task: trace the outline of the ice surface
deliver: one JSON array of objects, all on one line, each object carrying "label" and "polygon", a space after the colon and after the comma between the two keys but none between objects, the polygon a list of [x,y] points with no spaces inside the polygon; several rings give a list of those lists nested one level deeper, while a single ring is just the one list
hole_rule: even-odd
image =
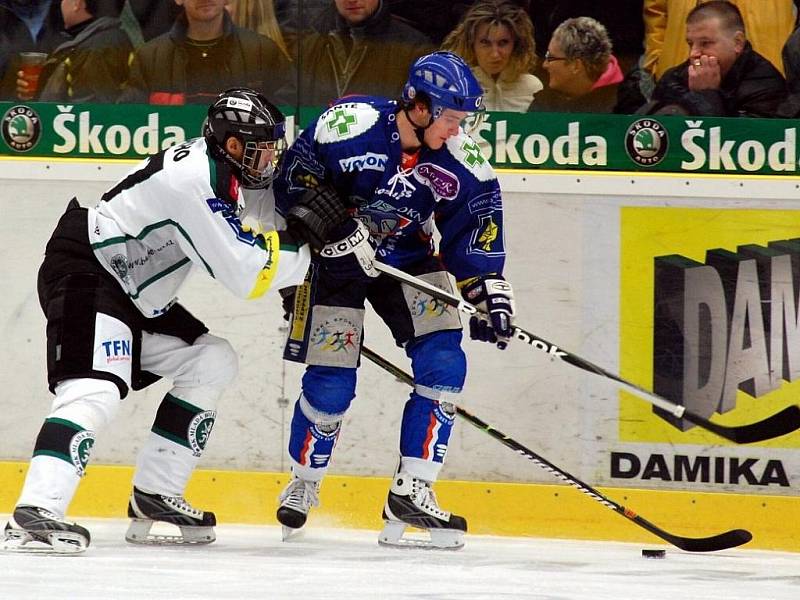
[{"label": "ice surface", "polygon": [[643,559],[640,544],[478,536],[467,535],[463,551],[404,550],[378,547],[377,532],[311,527],[296,539],[282,543],[278,526],[218,525],[216,542],[204,547],[143,547],[127,544],[123,538],[128,521],[83,519],[79,522],[89,528],[94,539],[86,554],[70,557],[0,553],[0,598],[9,600],[226,599],[274,598],[311,599],[369,599],[398,598],[436,600],[499,599],[574,600],[798,600],[800,596],[800,554],[739,549],[709,554],[689,554],[668,547],[665,560]]}]

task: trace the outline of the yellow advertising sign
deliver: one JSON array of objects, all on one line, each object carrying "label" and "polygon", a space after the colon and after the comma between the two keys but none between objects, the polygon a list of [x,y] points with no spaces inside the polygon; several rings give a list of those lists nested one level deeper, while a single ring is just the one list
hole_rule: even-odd
[{"label": "yellow advertising sign", "polygon": [[[621,207],[620,373],[624,378],[671,399],[677,399],[688,408],[727,426],[759,421],[800,398],[800,321],[798,314],[800,274],[800,211],[760,209]],[[620,392],[620,441],[695,444],[733,444],[699,428],[684,426],[685,432],[654,413],[650,404],[626,392]],[[800,448],[800,433],[757,444],[777,448]]]}]

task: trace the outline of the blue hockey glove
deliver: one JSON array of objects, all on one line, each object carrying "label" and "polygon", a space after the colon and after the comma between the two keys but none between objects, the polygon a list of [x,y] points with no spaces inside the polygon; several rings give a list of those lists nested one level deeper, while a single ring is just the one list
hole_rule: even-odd
[{"label": "blue hockey glove", "polygon": [[334,236],[342,235],[341,239],[326,244],[320,251],[321,264],[328,274],[338,279],[349,280],[370,279],[378,276],[379,272],[374,266],[376,244],[372,240],[366,227],[360,220],[350,219],[336,229]]},{"label": "blue hockey glove", "polygon": [[470,337],[474,340],[484,341],[494,343],[502,350],[506,348],[508,341],[513,333],[513,324],[514,308],[513,289],[510,283],[504,280],[501,275],[490,274],[458,282],[463,298],[488,315],[484,317],[476,315],[470,318]]}]

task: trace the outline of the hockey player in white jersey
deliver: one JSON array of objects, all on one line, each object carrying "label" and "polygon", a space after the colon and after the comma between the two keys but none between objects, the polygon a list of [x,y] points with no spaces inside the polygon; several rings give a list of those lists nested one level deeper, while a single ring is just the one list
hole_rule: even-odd
[{"label": "hockey player in white jersey", "polygon": [[[83,475],[96,434],[110,422],[131,389],[138,390],[165,376],[174,384],[159,405],[149,437],[138,454],[128,512],[132,520],[125,539],[135,543],[208,543],[214,541],[215,514],[195,508],[184,499],[185,487],[204,450],[214,423],[216,403],[237,374],[237,355],[227,340],[214,336],[175,299],[191,269],[203,270],[240,298],[257,298],[269,289],[301,284],[310,261],[309,240],[319,246],[331,227],[340,226],[349,217],[336,196],[313,190],[294,213],[287,216],[288,228],[255,234],[241,226],[242,187],[268,194],[275,166],[285,146],[283,114],[262,95],[243,87],[223,92],[209,109],[203,136],[149,157],[103,195],[95,208],[81,208],[73,198],[48,242],[37,282],[40,302],[47,319],[47,365],[49,388],[56,397],[38,435],[23,489],[4,533],[4,547],[9,550],[72,553],[86,550],[91,536],[83,526],[65,520],[65,512]],[[179,526],[180,535],[154,536],[149,531],[155,520]],[[366,243],[360,259],[370,260],[371,247]]]}]

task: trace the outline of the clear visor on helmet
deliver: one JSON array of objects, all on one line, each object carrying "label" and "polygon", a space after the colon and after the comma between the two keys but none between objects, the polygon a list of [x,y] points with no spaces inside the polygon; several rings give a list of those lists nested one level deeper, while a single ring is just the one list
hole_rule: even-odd
[{"label": "clear visor on helmet", "polygon": [[450,126],[459,126],[465,133],[475,135],[480,131],[483,124],[486,120],[487,114],[481,101],[479,108],[471,110],[449,108],[440,104],[435,104],[432,108],[431,123],[435,120],[439,120]]},{"label": "clear visor on helmet", "polygon": [[242,159],[243,175],[246,183],[255,184],[268,184],[272,178],[277,164],[286,147],[285,139],[258,142],[250,141],[245,143]]},{"label": "clear visor on helmet", "polygon": [[478,134],[481,130],[482,126],[486,121],[488,116],[486,110],[480,110],[468,114],[461,122],[462,129],[468,134],[474,136]]}]

